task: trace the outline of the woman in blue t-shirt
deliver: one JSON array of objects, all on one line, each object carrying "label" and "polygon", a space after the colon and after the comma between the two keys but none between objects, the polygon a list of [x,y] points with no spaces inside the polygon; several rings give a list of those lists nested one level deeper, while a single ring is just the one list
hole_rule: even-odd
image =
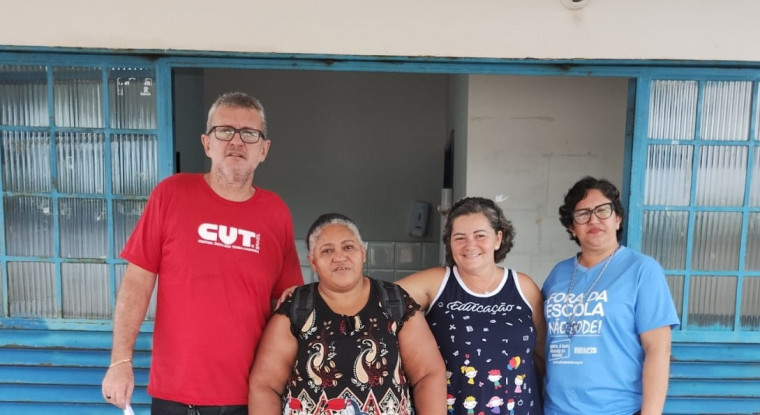
[{"label": "woman in blue t-shirt", "polygon": [[663,270],[655,260],[620,245],[624,214],[618,189],[607,180],[584,177],[572,186],[559,209],[560,222],[581,249],[578,254],[557,264],[546,279],[542,289],[545,300],[544,309],[547,323],[545,401],[545,415],[597,414],[614,415],[657,415],[662,414],[668,383],[671,331],[679,322]]}]

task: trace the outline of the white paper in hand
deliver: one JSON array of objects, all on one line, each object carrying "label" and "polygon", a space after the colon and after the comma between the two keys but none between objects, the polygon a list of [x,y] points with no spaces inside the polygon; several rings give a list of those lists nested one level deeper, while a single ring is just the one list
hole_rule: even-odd
[{"label": "white paper in hand", "polygon": [[133,410],[131,407],[131,405],[127,404],[126,408],[124,410],[124,415],[135,415]]}]

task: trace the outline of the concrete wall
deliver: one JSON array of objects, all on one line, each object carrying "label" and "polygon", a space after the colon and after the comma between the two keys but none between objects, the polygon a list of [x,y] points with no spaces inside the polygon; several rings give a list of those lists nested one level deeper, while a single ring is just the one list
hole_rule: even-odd
[{"label": "concrete wall", "polygon": [[760,61],[760,48],[748,46],[760,33],[756,19],[760,12],[760,2],[753,0],[708,1],[678,0],[588,0],[588,6],[580,10],[567,10],[560,0],[478,0],[467,2],[456,0],[393,0],[380,2],[281,0],[244,1],[224,0],[213,2],[194,0],[135,0],[128,3],[114,3],[91,0],[52,1],[48,0],[13,1],[0,12],[0,45],[163,50],[181,50],[368,55],[564,59],[663,59]]},{"label": "concrete wall", "polygon": [[508,265],[528,274],[541,283],[555,263],[574,254],[578,248],[558,222],[558,208],[570,186],[584,175],[604,177],[621,187],[623,172],[627,89],[628,79],[495,76],[471,76],[469,80],[466,186],[466,195],[488,197],[496,200],[516,227],[517,235],[514,248],[504,261]]}]

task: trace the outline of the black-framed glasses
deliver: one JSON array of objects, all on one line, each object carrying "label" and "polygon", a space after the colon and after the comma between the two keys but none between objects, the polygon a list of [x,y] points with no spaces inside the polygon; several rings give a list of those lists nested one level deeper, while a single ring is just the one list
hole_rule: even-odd
[{"label": "black-framed glasses", "polygon": [[237,129],[231,126],[221,125],[223,126],[214,126],[209,130],[207,134],[213,133],[216,139],[223,141],[231,141],[235,134],[239,134],[241,139],[244,143],[255,144],[261,139],[266,139],[263,132],[260,130],[252,128],[245,128]]},{"label": "black-framed glasses", "polygon": [[586,224],[590,221],[592,213],[598,217],[601,220],[607,219],[612,216],[614,209],[612,202],[608,202],[594,207],[593,209],[582,209],[576,210],[572,212],[573,221],[577,224],[581,225]]}]

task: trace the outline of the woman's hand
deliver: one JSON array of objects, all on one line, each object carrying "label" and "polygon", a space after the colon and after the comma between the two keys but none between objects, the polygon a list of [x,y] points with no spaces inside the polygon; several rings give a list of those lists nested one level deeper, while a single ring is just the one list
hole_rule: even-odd
[{"label": "woman's hand", "polygon": [[289,297],[290,297],[298,286],[292,286],[287,288],[286,288],[278,299],[274,307],[272,308],[275,310]]}]

